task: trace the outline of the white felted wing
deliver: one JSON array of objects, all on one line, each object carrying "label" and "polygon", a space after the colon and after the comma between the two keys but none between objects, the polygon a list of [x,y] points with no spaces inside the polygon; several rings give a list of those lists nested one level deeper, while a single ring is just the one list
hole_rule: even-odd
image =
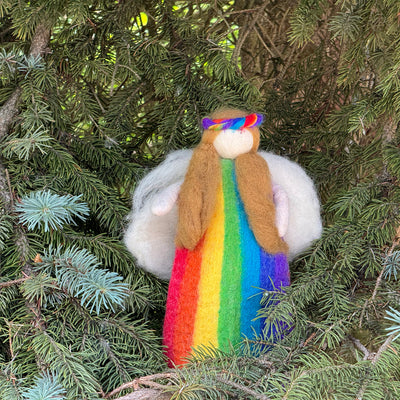
[{"label": "white felted wing", "polygon": [[128,215],[129,224],[124,235],[124,241],[127,248],[136,258],[139,266],[162,279],[169,279],[174,258],[175,247],[174,243],[177,223],[177,208],[175,204],[170,212],[162,216],[154,215],[151,209],[166,188],[184,179],[193,150],[179,150],[169,154],[165,160],[142,179],[133,194],[133,205],[132,212]]},{"label": "white felted wing", "polygon": [[320,213],[320,204],[316,190],[312,181],[306,173],[298,164],[280,156],[262,151],[258,153],[267,161],[271,174],[273,183],[279,185],[286,192],[289,202],[289,215],[288,228],[284,238],[289,248],[289,260],[291,260],[311,245],[312,241],[319,238],[322,232],[322,225]]},{"label": "white felted wing", "polygon": [[[133,197],[133,209],[128,217],[129,223],[124,236],[124,241],[127,247],[135,257],[139,265],[144,269],[163,279],[169,279],[174,258],[175,247],[174,243],[177,223],[177,209],[176,205],[165,215],[154,215],[151,208],[162,195],[166,188],[183,181],[192,155],[192,150],[181,150],[170,153],[164,161],[147,175],[143,179],[136,188]],[[272,177],[273,184],[279,185],[287,194],[289,206],[289,214],[288,229],[284,238],[289,247],[289,260],[293,258],[307,248],[313,241],[321,236],[322,229],[319,200],[313,182],[299,165],[285,158],[274,154],[262,151],[258,153],[267,161]]]}]

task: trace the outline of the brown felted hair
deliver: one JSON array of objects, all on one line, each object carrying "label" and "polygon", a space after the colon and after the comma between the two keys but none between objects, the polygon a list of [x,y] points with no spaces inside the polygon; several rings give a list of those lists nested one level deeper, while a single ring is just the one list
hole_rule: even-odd
[{"label": "brown felted hair", "polygon": [[235,161],[235,168],[239,192],[245,208],[249,221],[250,226],[259,245],[269,253],[274,254],[282,252],[287,254],[288,248],[285,242],[280,238],[275,223],[275,207],[273,201],[272,183],[268,166],[265,160],[253,150],[248,153],[244,154],[238,156]]},{"label": "brown felted hair", "polygon": [[178,221],[176,241],[177,247],[185,248],[193,250],[204,234],[209,224],[214,212],[218,187],[221,181],[220,159],[213,145],[208,143],[201,143],[194,151],[183,183],[180,192],[178,200]]}]

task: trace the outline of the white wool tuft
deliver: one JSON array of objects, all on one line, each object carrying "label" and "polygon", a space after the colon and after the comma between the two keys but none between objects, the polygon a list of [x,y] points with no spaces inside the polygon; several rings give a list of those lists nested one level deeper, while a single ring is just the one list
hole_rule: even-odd
[{"label": "white wool tuft", "polygon": [[136,188],[133,197],[133,209],[132,214],[139,211],[147,203],[150,198],[153,198],[164,189],[173,184],[183,180],[192,155],[193,150],[179,150],[171,153],[167,156],[165,160],[143,178]]},{"label": "white wool tuft", "polygon": [[161,216],[154,215],[151,209],[166,188],[183,180],[192,155],[192,150],[180,150],[169,154],[163,162],[143,178],[134,191],[132,212],[128,216],[129,224],[124,235],[124,242],[129,251],[135,256],[139,265],[147,271],[152,273],[162,279],[169,279],[174,258],[175,248],[174,242],[175,238],[177,221],[177,209],[176,204],[169,213]]},{"label": "white wool tuft", "polygon": [[137,215],[132,215],[132,219],[124,236],[124,241],[127,248],[135,257],[139,265],[147,271],[152,273],[162,279],[170,279],[175,250],[174,240],[175,240],[177,217],[177,209],[176,204],[169,213],[161,217],[154,215],[151,211],[151,204],[146,204]]},{"label": "white wool tuft", "polygon": [[273,184],[278,184],[287,194],[289,201],[289,212],[288,229],[284,237],[285,242],[289,245],[289,260],[291,260],[310,246],[312,242],[320,237],[322,233],[322,225],[320,213],[320,203],[313,182],[303,169],[296,163],[285,158],[274,154],[262,151],[258,153],[267,161],[271,173]]},{"label": "white wool tuft", "polygon": [[[175,239],[177,220],[177,208],[175,204],[168,214],[159,216],[154,214],[151,209],[153,204],[161,201],[167,187],[178,184],[184,179],[192,154],[192,150],[180,150],[169,154],[166,160],[144,177],[135,190],[133,197],[133,208],[131,213],[128,217],[129,224],[124,236],[124,241],[127,247],[136,258],[139,265],[144,269],[163,279],[169,279],[174,259],[175,247],[174,243]],[[299,165],[280,156],[265,152],[258,153],[267,161],[272,177],[273,184],[277,184],[286,192],[289,203],[289,216],[288,229],[284,237],[289,247],[289,258],[292,259],[307,248],[313,241],[321,236],[322,229],[319,200],[313,182]]]}]

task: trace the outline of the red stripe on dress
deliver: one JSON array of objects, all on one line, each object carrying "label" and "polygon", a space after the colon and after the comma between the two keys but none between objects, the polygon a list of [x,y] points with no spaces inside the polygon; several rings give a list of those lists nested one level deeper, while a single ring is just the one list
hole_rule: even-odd
[{"label": "red stripe on dress", "polygon": [[181,285],[186,267],[189,251],[188,249],[180,248],[176,248],[175,257],[172,271],[171,280],[169,285],[164,323],[163,332],[163,343],[165,347],[165,353],[169,361],[174,359],[174,345],[173,341],[174,337],[174,331],[177,313]]},{"label": "red stripe on dress", "polygon": [[193,344],[193,338],[195,319],[197,310],[199,294],[198,290],[201,272],[201,268],[204,236],[194,250],[188,253],[186,269],[181,284],[173,337],[173,361],[175,365],[181,365],[186,362],[185,358],[191,353],[191,348]]}]

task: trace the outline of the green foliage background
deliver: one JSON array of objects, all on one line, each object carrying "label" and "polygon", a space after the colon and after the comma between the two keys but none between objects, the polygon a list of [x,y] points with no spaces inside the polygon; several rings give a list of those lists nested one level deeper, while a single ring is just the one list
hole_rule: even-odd
[{"label": "green foliage background", "polygon": [[[399,245],[400,158],[398,126],[400,114],[400,41],[399,2],[394,0],[337,1],[313,0],[192,2],[188,1],[109,0],[0,0],[0,306],[0,399],[101,399],[129,395],[131,388],[111,395],[113,389],[140,376],[157,374],[135,384],[148,388],[147,399],[166,390],[165,398],[186,399],[220,398],[261,399],[399,399],[399,334],[400,328],[398,273],[400,260]],[[292,286],[272,310],[260,309],[271,325],[282,319],[294,325],[292,332],[276,343],[267,343],[265,337],[226,354],[209,349],[199,352],[185,369],[165,373],[160,339],[167,284],[139,270],[121,242],[132,190],[145,171],[159,163],[168,151],[193,146],[200,140],[200,119],[222,104],[262,112],[266,117],[260,146],[299,162],[315,180],[323,204],[324,234],[318,242],[292,265]],[[266,292],[264,306],[271,300]]]}]

